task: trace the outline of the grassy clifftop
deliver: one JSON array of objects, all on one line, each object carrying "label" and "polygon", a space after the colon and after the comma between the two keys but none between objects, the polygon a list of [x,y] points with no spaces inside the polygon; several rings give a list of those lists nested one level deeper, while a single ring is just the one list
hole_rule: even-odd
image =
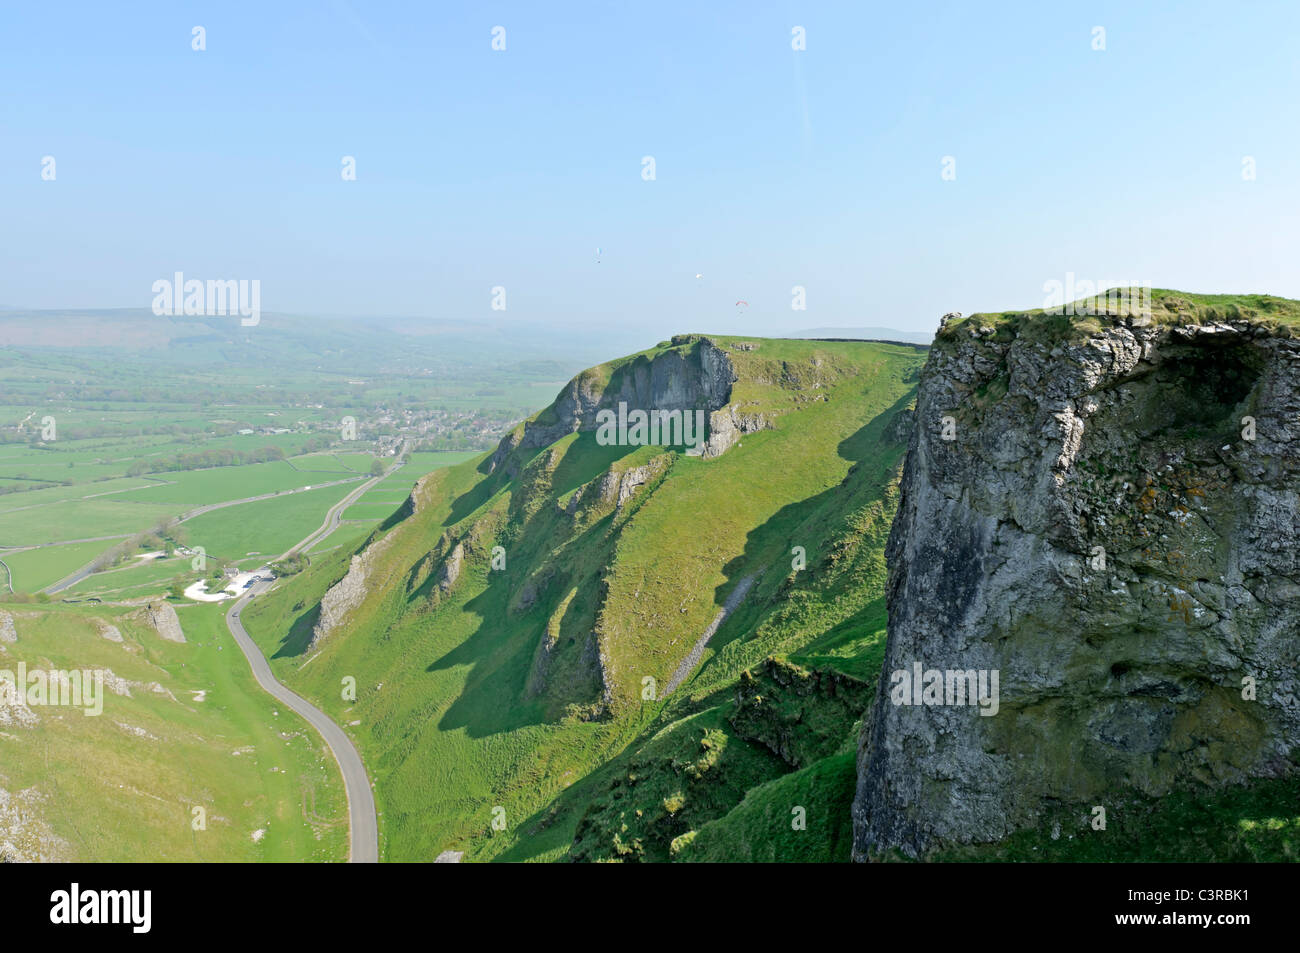
[{"label": "grassy clifftop", "polygon": [[1255,294],[1199,294],[1167,289],[1150,289],[1140,294],[1138,289],[1121,288],[1065,303],[1058,309],[1035,309],[1024,311],[980,312],[949,323],[935,337],[939,345],[956,339],[959,334],[992,334],[998,341],[1024,336],[1047,343],[1081,339],[1109,325],[1136,320],[1164,326],[1244,321],[1264,327],[1271,333],[1287,336],[1300,335],[1300,301],[1271,295]]}]

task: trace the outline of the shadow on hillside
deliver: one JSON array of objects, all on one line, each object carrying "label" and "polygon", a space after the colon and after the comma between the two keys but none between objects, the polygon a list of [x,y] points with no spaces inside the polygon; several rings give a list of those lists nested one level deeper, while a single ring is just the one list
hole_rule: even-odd
[{"label": "shadow on hillside", "polygon": [[[641,749],[666,723],[729,700],[731,689],[716,686],[698,698],[690,698],[691,688],[717,659],[717,650],[750,634],[765,618],[770,618],[793,588],[806,589],[816,584],[826,554],[818,551],[846,528],[845,515],[883,498],[907,447],[893,438],[896,416],[915,399],[914,388],[838,445],[838,454],[852,465],[849,475],[838,485],[799,502],[789,504],[748,534],[744,553],[723,567],[728,580],[715,590],[715,605],[722,606],[725,596],[745,576],[767,566],[754,589],[709,643],[715,653],[680,686],[655,717],[614,757],[564,791],[520,824],[524,835],[495,860],[513,862],[532,860],[564,846],[581,818],[608,780],[626,768],[620,760]],[[883,623],[885,599],[883,591],[852,614],[797,645],[804,655],[842,644]],[[802,539],[807,547],[808,568],[789,587],[790,549]]]},{"label": "shadow on hillside", "polygon": [[491,455],[487,456],[475,470],[486,477],[475,483],[473,487],[459,496],[452,503],[444,525],[451,526],[463,520],[486,503],[510,481],[507,471],[511,457],[518,455],[525,457],[518,464],[521,470],[541,451],[538,449],[521,451],[516,449],[494,473],[489,474],[487,469],[491,460]]},{"label": "shadow on hillside", "polygon": [[[851,465],[842,483],[780,508],[770,519],[748,531],[743,553],[722,568],[727,580],[715,589],[714,604],[719,607],[744,576],[763,570],[752,591],[710,641],[710,657],[691,674],[621,749],[622,753],[604,762],[520,823],[521,837],[496,860],[524,862],[565,847],[577,823],[610,778],[625,770],[627,753],[637,751],[666,724],[698,710],[730,701],[730,688],[699,677],[711,671],[722,647],[750,636],[758,625],[778,611],[794,590],[813,588],[840,555],[828,552],[830,543],[852,529],[847,516],[883,499],[907,448],[893,436],[897,416],[915,399],[915,386],[836,446],[838,454]],[[848,616],[818,631],[815,623],[805,627],[792,649],[819,652],[851,641],[883,619],[883,591]],[[502,665],[477,687],[484,698],[494,691],[507,691],[506,697],[519,697],[544,619],[529,626],[532,633],[514,650],[525,665],[506,676]],[[463,652],[464,644],[435,665],[473,664],[489,646],[482,642],[477,651]],[[788,584],[792,545],[807,547],[807,568]],[[497,712],[472,725],[475,733],[491,722],[505,729],[509,714]],[[459,700],[440,727],[468,726],[467,710],[452,717]],[[537,723],[541,718],[523,719],[517,711],[515,723]],[[692,687],[701,692],[701,698],[691,698]],[[474,639],[480,639],[487,617]],[[799,466],[794,458],[787,465]]]},{"label": "shadow on hillside", "polygon": [[[479,617],[473,633],[426,667],[429,672],[463,666],[471,667],[463,689],[439,720],[439,730],[465,729],[470,736],[478,738],[553,721],[547,713],[559,707],[548,692],[528,699],[527,691],[536,653],[553,604],[551,597],[566,587],[598,585],[588,568],[578,565],[559,572],[539,593],[534,607],[514,615],[509,607],[531,569],[545,562],[546,552],[540,543],[532,550],[525,548],[531,540],[548,540],[551,534],[539,529],[512,554],[507,572],[491,572],[487,588],[467,601],[459,610]],[[597,562],[608,547],[608,532],[612,515],[595,522],[569,543],[570,548]],[[573,613],[567,612],[560,628],[561,639],[574,633]],[[585,619],[584,631],[590,631],[590,619]],[[599,690],[586,700],[594,702]]]},{"label": "shadow on hillside", "polygon": [[319,602],[308,610],[298,615],[292,624],[288,632],[282,639],[279,647],[271,657],[275,658],[296,657],[302,655],[306,650],[311,640],[313,629],[319,616]]},{"label": "shadow on hillside", "polygon": [[556,467],[552,476],[552,492],[558,496],[571,491],[599,476],[622,458],[638,451],[640,447],[623,445],[602,445],[597,442],[596,431],[584,431],[578,433]]},{"label": "shadow on hillside", "polygon": [[[852,465],[843,482],[820,493],[784,507],[764,523],[749,532],[743,554],[729,562],[722,570],[728,579],[715,590],[715,604],[722,606],[725,595],[748,573],[762,572],[750,593],[709,642],[712,654],[677,690],[688,692],[701,674],[709,670],[723,647],[752,633],[761,620],[790,592],[815,585],[827,554],[818,550],[842,528],[845,512],[881,500],[907,449],[893,437],[896,418],[916,398],[913,388],[868,423],[840,442],[836,451]],[[789,580],[795,545],[805,547],[807,566],[791,584]],[[855,616],[880,615],[884,594]],[[824,635],[815,644],[827,644]],[[843,628],[849,619],[834,628]]]},{"label": "shadow on hillside", "polygon": [[[488,587],[465,603],[460,611],[479,617],[473,633],[427,667],[428,672],[467,665],[471,667],[464,688],[439,721],[440,730],[464,729],[473,737],[483,737],[552,721],[565,702],[588,703],[599,699],[599,688],[586,694],[584,680],[573,673],[573,645],[564,645],[558,652],[565,660],[556,664],[568,675],[564,687],[553,687],[536,698],[526,697],[535,658],[558,588],[580,585],[587,589],[598,585],[591,565],[606,562],[612,514],[604,516],[570,539],[570,517],[548,502],[532,513],[512,515],[507,570],[488,573]],[[559,497],[599,477],[620,459],[642,449],[636,446],[600,446],[593,431],[576,435],[549,477],[548,500]],[[512,613],[511,604],[533,570],[545,571],[551,548],[562,541],[572,556],[538,591],[536,604],[526,612]],[[468,493],[455,503],[464,518],[506,486],[505,480],[493,482],[492,493]],[[572,611],[561,622],[560,641],[587,636],[591,628],[576,625]],[[524,468],[537,459],[535,453],[523,464]]]}]

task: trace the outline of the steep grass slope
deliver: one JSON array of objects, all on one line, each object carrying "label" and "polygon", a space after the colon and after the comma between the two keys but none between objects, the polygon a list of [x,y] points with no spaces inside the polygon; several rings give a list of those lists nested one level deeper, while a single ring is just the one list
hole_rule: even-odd
[{"label": "steep grass slope", "polygon": [[[691,335],[588,371],[569,384],[553,405],[509,435],[495,453],[421,479],[405,506],[363,544],[317,555],[311,567],[247,608],[244,621],[284,679],[352,730],[376,785],[384,858],[428,861],[446,849],[467,850],[467,859],[713,859],[719,849],[715,824],[746,830],[756,857],[846,859],[845,806],[852,795],[851,752],[858,720],[872,695],[885,635],[883,549],[893,512],[910,402],[923,349],[880,343],[755,340]],[[700,410],[709,427],[702,447],[605,445],[596,432],[599,410]],[[763,845],[764,824],[784,846]]]}]

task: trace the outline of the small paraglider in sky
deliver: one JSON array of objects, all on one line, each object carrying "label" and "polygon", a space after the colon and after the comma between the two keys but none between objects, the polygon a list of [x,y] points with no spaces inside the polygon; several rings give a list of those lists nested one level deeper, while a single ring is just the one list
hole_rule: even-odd
[{"label": "small paraglider in sky", "polygon": [[748,308],[749,304],[746,300],[738,300],[736,303],[736,307],[742,312]]},{"label": "small paraglider in sky", "polygon": [[596,256],[597,264],[599,264],[602,253],[602,249],[598,246],[596,249]]},{"label": "small paraglider in sky", "polygon": [[695,276],[696,279],[699,280],[703,278],[703,276],[701,273],[697,273]]}]

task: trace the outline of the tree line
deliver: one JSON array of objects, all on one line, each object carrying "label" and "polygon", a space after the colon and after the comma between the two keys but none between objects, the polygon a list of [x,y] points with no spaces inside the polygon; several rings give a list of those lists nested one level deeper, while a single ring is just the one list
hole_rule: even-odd
[{"label": "tree line", "polygon": [[273,446],[250,450],[217,448],[156,459],[144,459],[134,462],[126,471],[126,476],[138,476],[145,473],[167,472],[235,466],[284,460],[286,456],[282,448]]}]

